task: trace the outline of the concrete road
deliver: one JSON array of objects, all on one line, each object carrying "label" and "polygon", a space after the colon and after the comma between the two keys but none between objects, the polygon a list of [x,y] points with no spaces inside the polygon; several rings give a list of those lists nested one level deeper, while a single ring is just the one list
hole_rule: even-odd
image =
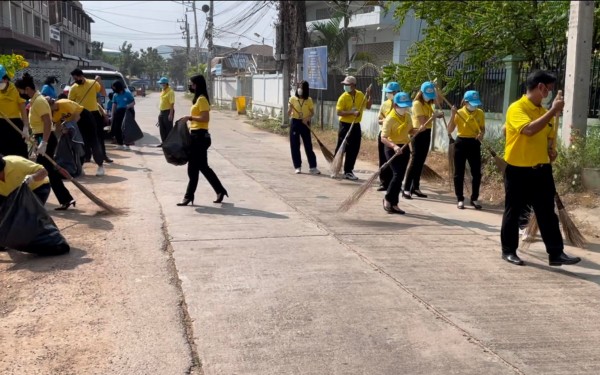
[{"label": "concrete road", "polygon": [[[15,294],[2,315],[0,339],[18,347],[13,351],[0,347],[0,369],[8,373],[57,373],[148,374],[537,374],[600,374],[600,267],[599,244],[592,244],[589,250],[567,248],[570,253],[586,258],[577,266],[550,268],[541,242],[520,253],[528,266],[519,268],[500,260],[499,211],[456,210],[454,198],[444,187],[423,183],[430,199],[401,200],[406,216],[388,215],[381,207],[382,193],[372,190],[348,214],[337,214],[336,208],[359,184],[328,178],[328,166],[316,149],[322,175],[294,174],[287,140],[244,123],[245,118],[230,112],[211,111],[212,144],[208,161],[230,193],[224,204],[214,204],[215,193],[201,176],[194,206],[178,207],[187,183],[186,167],[168,165],[158,144],[156,122],[158,94],[137,99],[136,116],[146,135],[131,152],[111,151],[118,162],[108,168],[104,179],[84,178],[98,192],[127,208],[127,215],[88,224],[87,228],[67,229],[69,216],[56,217],[66,236],[91,258],[90,263],[78,262],[71,268],[48,274],[67,277],[58,287],[76,289],[78,293],[61,293],[61,305],[72,303],[77,308],[59,317],[76,321],[78,330],[55,329],[46,318],[46,330],[23,332],[23,319],[32,327],[42,319],[30,311],[35,305],[25,293]],[[41,277],[21,264],[39,260],[0,255],[0,265],[9,264],[8,281],[35,284]],[[68,367],[64,347],[56,344],[51,352],[43,345],[58,337],[71,342],[68,353],[75,356],[81,365]],[[105,247],[91,245],[88,237],[102,224]],[[358,161],[357,173],[363,180],[376,170],[374,165]],[[190,102],[177,93],[177,118],[188,113]],[[51,296],[35,295],[49,310],[58,304]],[[95,298],[82,288],[93,278]],[[80,197],[86,216],[96,209]],[[101,337],[97,349],[87,335]],[[16,345],[16,336],[30,345]]]}]

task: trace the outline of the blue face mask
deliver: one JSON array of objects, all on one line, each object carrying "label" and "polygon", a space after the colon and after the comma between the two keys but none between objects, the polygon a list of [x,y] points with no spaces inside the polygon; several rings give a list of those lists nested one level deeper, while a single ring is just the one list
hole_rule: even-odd
[{"label": "blue face mask", "polygon": [[344,85],[343,87],[345,92],[348,93],[350,93],[352,91],[351,86],[347,85]]}]

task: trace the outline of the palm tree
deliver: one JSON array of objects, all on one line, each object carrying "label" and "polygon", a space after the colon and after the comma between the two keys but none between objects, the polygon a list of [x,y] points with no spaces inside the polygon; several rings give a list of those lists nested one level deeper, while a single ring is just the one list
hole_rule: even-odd
[{"label": "palm tree", "polygon": [[328,52],[328,62],[330,66],[335,65],[341,66],[344,65],[348,65],[349,61],[342,61],[341,56],[340,56],[347,48],[350,38],[356,35],[356,30],[347,28],[345,29],[340,29],[340,25],[342,21],[342,17],[335,17],[337,18],[332,18],[327,22],[321,22],[312,24],[309,31],[310,38],[309,36],[311,46],[317,46],[326,45]]}]

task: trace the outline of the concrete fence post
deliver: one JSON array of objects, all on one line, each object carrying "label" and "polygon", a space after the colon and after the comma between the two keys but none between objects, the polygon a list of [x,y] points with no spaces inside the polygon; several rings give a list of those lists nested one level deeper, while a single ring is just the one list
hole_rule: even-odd
[{"label": "concrete fence post", "polygon": [[513,102],[520,96],[519,87],[519,62],[524,61],[523,57],[515,55],[507,55],[502,61],[504,62],[506,71],[505,76],[504,94],[503,105],[503,114],[505,114],[507,110],[509,105]]}]

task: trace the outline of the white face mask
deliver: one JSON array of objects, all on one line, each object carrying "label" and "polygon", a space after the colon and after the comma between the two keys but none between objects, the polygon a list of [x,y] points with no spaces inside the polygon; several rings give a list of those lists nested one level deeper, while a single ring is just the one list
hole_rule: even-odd
[{"label": "white face mask", "polygon": [[402,116],[406,114],[407,112],[407,108],[396,108],[396,113],[400,116]]},{"label": "white face mask", "polygon": [[543,101],[540,103],[544,106],[546,106],[551,103],[551,102],[553,98],[553,92],[551,91],[549,91],[547,96],[541,100]]},{"label": "white face mask", "polygon": [[343,89],[344,89],[345,92],[349,93],[353,90],[352,89],[350,85],[344,85]]},{"label": "white face mask", "polygon": [[392,93],[388,93],[386,94],[387,98],[387,99],[392,100],[394,96],[394,94]]},{"label": "white face mask", "polygon": [[303,91],[301,88],[297,90],[298,96],[302,96],[303,95]]},{"label": "white face mask", "polygon": [[2,90],[6,89],[7,85],[8,84],[4,81],[1,81],[0,84],[0,90]]},{"label": "white face mask", "polygon": [[468,111],[472,112],[476,110],[478,108],[475,106],[470,105],[472,104],[467,104],[466,107]]}]

